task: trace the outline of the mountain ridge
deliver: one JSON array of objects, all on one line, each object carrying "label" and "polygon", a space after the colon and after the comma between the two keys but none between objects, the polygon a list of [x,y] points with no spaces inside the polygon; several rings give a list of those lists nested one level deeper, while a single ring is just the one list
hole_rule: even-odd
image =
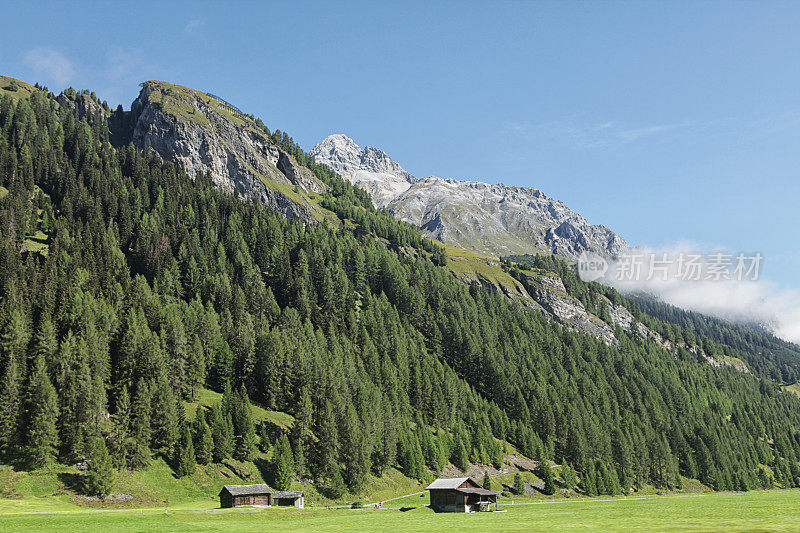
[{"label": "mountain ridge", "polygon": [[538,189],[464,180],[447,179],[434,176],[417,179],[381,150],[371,147],[360,148],[353,140],[342,133],[329,136],[309,152],[317,163],[327,164],[351,182],[370,193],[377,205],[384,207],[400,219],[421,227],[427,236],[470,250],[497,256],[541,252],[552,253],[574,261],[583,251],[613,257],[629,248],[625,240],[605,226],[589,224],[584,217],[571,210],[562,202],[549,197]]}]

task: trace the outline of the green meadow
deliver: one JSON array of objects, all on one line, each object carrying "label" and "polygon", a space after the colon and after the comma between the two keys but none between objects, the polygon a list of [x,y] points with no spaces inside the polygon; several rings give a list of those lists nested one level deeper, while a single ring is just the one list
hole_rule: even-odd
[{"label": "green meadow", "polygon": [[346,531],[428,531],[455,528],[464,532],[537,531],[686,531],[701,532],[724,531],[800,531],[800,490],[775,490],[762,492],[685,495],[576,500],[568,499],[534,502],[506,501],[499,506],[505,513],[438,514],[426,507],[398,509],[297,509],[275,508],[203,509],[204,502],[179,508],[106,510],[101,509],[55,510],[44,508],[36,510],[36,504],[26,504],[15,511],[14,503],[6,499],[0,509],[0,531],[32,531],[63,530],[72,532],[89,531],[291,531],[295,532]]}]

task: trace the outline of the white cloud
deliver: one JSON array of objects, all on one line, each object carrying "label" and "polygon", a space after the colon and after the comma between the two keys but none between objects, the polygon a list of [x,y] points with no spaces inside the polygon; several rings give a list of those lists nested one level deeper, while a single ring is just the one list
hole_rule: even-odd
[{"label": "white cloud", "polygon": [[75,78],[76,72],[76,68],[73,62],[68,59],[64,54],[52,48],[46,47],[37,47],[24,54],[23,61],[33,69],[36,74],[43,77],[48,81],[54,82],[60,87],[67,85]]},{"label": "white cloud", "polygon": [[[666,302],[675,306],[733,321],[759,324],[771,330],[778,336],[791,342],[800,343],[800,291],[780,287],[764,279],[734,279],[687,281],[678,276],[678,258],[680,254],[702,254],[702,266],[704,274],[709,264],[709,252],[732,253],[717,249],[701,251],[697,245],[684,243],[660,249],[636,248],[635,254],[643,254],[641,275],[636,279],[619,279],[620,268],[630,274],[629,261],[611,261],[602,282],[625,293],[644,292],[654,295]],[[651,253],[659,261],[665,253],[669,262],[666,273],[656,270],[654,275],[648,276]],[[733,253],[732,267],[735,267],[737,253]],[[744,256],[750,257],[755,254],[747,251]],[[764,257],[763,263],[769,262],[769,257]]]}]

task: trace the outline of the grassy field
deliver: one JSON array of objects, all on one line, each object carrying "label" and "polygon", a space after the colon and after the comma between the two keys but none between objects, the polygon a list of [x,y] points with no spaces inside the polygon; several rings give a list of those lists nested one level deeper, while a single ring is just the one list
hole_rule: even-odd
[{"label": "grassy field", "polygon": [[67,530],[72,532],[105,530],[114,531],[274,531],[316,532],[321,531],[427,531],[454,528],[467,532],[533,531],[538,530],[571,531],[767,531],[800,531],[800,489],[762,492],[664,496],[658,497],[555,501],[525,504],[500,504],[505,513],[437,514],[424,506],[404,511],[394,509],[375,510],[271,509],[246,508],[227,510],[198,508],[201,506],[185,506],[181,509],[152,509],[55,511],[43,509],[38,513],[27,507],[15,512],[6,507],[0,514],[0,530],[15,531]]}]

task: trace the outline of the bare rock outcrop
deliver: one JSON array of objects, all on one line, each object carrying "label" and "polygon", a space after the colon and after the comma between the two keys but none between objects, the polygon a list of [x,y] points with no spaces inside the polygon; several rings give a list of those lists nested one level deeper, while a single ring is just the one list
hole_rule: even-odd
[{"label": "bare rock outcrop", "polygon": [[281,150],[248,118],[231,112],[230,108],[215,98],[198,91],[162,82],[151,81],[143,84],[139,97],[132,104],[132,113],[135,119],[132,140],[138,147],[150,147],[163,158],[181,164],[190,176],[208,172],[216,186],[244,197],[262,202],[289,217],[313,224],[318,221],[319,206],[307,198],[307,193],[323,192],[326,188],[311,172],[297,164],[292,157]]},{"label": "bare rock outcrop", "polygon": [[530,295],[550,314],[567,327],[586,334],[598,339],[611,346],[619,346],[619,342],[614,334],[614,330],[600,318],[588,312],[581,302],[568,294],[562,280],[554,273],[536,273],[535,274],[523,273],[523,283]]}]

